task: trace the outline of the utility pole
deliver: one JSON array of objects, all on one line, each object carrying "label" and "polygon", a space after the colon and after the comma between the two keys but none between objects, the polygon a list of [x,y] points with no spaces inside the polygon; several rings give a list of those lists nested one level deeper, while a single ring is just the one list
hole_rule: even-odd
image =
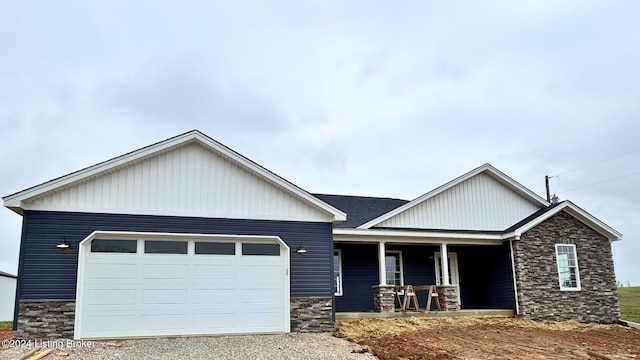
[{"label": "utility pole", "polygon": [[551,199],[550,198],[549,180],[549,176],[547,175],[545,175],[545,182],[546,194],[546,198],[547,202],[550,202]]}]

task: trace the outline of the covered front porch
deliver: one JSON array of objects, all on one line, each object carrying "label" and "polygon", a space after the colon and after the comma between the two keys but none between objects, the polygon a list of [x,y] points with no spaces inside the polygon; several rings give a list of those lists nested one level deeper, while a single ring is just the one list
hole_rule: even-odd
[{"label": "covered front porch", "polygon": [[[446,316],[513,316],[517,311],[510,242],[490,234],[440,234],[400,231],[345,230],[334,233],[334,265],[336,318],[363,317],[373,316],[377,317],[398,316],[425,316],[429,317]],[[428,312],[426,308],[428,291],[416,291],[419,311],[400,312],[401,306],[393,287],[409,285],[420,287],[436,285],[442,310],[437,312],[434,300]],[[405,294],[400,293],[401,300]]]}]

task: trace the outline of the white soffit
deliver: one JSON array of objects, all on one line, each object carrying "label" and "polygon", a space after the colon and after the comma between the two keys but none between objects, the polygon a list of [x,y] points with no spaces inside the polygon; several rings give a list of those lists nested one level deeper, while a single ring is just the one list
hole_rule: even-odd
[{"label": "white soffit", "polygon": [[[485,164],[389,212],[358,227],[360,229],[367,229],[375,226],[388,227],[462,229],[485,230],[503,230],[510,225],[544,207],[550,205],[544,199],[498,170],[489,164]],[[507,214],[500,213],[500,209],[494,208],[492,213],[483,208],[492,204],[487,197],[499,195],[502,191],[501,197],[513,211]],[[477,176],[479,184],[472,184],[469,189],[458,191],[459,185],[466,182]],[[448,201],[449,205],[435,204],[437,196],[441,198],[446,196],[453,197],[455,201]],[[479,195],[475,189],[478,185],[490,188],[492,194]],[[461,209],[457,207],[461,201],[465,202],[472,201],[475,208]],[[435,211],[437,216],[448,216],[443,214],[449,214],[448,219],[440,218],[428,219],[424,214]],[[448,206],[448,209],[441,209],[439,215],[437,210],[428,207]],[[480,180],[484,175],[492,181]],[[443,194],[450,191],[450,195]]]},{"label": "white soffit", "polygon": [[298,187],[198,131],[194,130],[78,171],[5,197],[4,205],[18,213],[26,210],[76,211],[160,215],[218,217],[261,219],[338,222],[347,219],[344,213],[320,200]]}]

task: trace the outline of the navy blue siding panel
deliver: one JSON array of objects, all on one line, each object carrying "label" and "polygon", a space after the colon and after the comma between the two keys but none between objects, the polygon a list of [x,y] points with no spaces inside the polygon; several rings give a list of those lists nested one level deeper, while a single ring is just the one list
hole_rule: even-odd
[{"label": "navy blue siding panel", "polygon": [[335,243],[334,247],[341,250],[342,262],[343,286],[343,295],[335,297],[335,312],[345,312],[368,311],[373,310],[373,295],[372,286],[379,284],[378,267],[378,244],[349,244]]},{"label": "navy blue siding panel", "polygon": [[[457,253],[461,296],[461,308],[466,309],[514,309],[515,306],[509,244],[498,246],[450,246],[448,251]],[[337,312],[362,311],[373,311],[373,295],[371,287],[378,284],[378,246],[374,244],[347,244],[337,243],[333,246],[342,251],[343,295],[335,298]],[[387,250],[402,250],[404,283],[414,285],[425,285],[436,284],[434,254],[440,251],[439,246],[421,245],[388,245]],[[417,294],[420,307],[426,306],[426,292],[420,290]]]},{"label": "navy blue siding panel", "polygon": [[[412,245],[400,246],[388,245],[387,250],[402,250],[404,285],[432,285],[436,283],[435,274],[434,252],[438,252],[440,247],[420,245]],[[427,291],[418,291],[417,294],[419,306],[423,308],[426,306]],[[396,299],[396,306],[400,306]]]},{"label": "navy blue siding panel", "polygon": [[456,252],[458,257],[462,309],[515,309],[515,300],[509,244],[506,243],[500,246],[449,247],[449,252]]},{"label": "navy blue siding panel", "polygon": [[[332,228],[330,223],[255,220],[132,215],[55,212],[25,211],[23,218],[23,235],[19,270],[20,276],[18,280],[19,299],[75,299],[77,265],[78,243],[95,230],[218,234],[241,235],[275,235],[283,239],[291,249],[291,296],[332,296]],[[71,245],[70,251],[60,252],[54,245],[64,239]],[[309,251],[303,256],[299,256],[294,252],[298,246],[303,246]]]}]

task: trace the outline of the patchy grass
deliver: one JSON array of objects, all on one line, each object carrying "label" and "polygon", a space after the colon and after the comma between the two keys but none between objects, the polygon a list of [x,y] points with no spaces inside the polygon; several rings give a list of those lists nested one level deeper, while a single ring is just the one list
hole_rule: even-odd
[{"label": "patchy grass", "polygon": [[618,288],[618,294],[620,303],[621,317],[624,320],[640,323],[640,285],[635,287],[624,287]]},{"label": "patchy grass", "polygon": [[12,322],[10,321],[0,321],[0,330],[11,330],[12,328]]},{"label": "patchy grass", "polygon": [[576,322],[538,322],[516,318],[439,318],[435,319],[423,318],[388,318],[381,319],[340,320],[336,322],[336,329],[334,335],[365,346],[376,356],[382,360],[471,359],[545,359],[552,358],[575,359],[623,359],[640,358],[640,331],[615,325],[583,324]]}]

